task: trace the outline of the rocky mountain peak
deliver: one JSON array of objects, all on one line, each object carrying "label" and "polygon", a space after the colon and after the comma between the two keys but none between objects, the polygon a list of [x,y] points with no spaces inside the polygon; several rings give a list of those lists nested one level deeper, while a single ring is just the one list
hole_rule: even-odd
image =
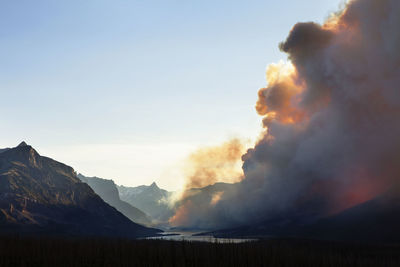
[{"label": "rocky mountain peak", "polygon": [[11,149],[5,149],[2,154],[1,152],[2,158],[6,159],[14,164],[18,162],[25,165],[37,168],[41,168],[42,166],[42,159],[38,152],[29,145],[28,145],[24,142],[23,142],[16,147]]},{"label": "rocky mountain peak", "polygon": [[158,189],[159,188],[156,183],[157,182],[154,182],[149,186],[153,189]]},{"label": "rocky mountain peak", "polygon": [[29,145],[24,141],[23,141],[16,147],[24,147]]}]

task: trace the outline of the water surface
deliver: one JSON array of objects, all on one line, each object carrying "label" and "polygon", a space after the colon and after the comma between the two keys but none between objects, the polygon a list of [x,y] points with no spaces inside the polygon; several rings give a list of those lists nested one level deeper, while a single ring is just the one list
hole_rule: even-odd
[{"label": "water surface", "polygon": [[149,237],[145,239],[149,239],[169,240],[176,241],[195,241],[200,242],[221,243],[241,243],[245,242],[256,241],[256,239],[250,239],[228,238],[216,238],[212,236],[208,235],[203,236],[196,236],[201,232],[164,232],[160,235],[162,236],[153,237]]}]

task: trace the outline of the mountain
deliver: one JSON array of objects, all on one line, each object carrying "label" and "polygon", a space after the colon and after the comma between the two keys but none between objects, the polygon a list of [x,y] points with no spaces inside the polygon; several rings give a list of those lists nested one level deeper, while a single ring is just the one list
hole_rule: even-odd
[{"label": "mountain", "polygon": [[400,186],[395,186],[385,193],[363,203],[347,209],[337,214],[330,215],[319,219],[311,219],[307,222],[304,218],[291,215],[283,216],[271,220],[249,225],[206,233],[203,234],[211,234],[217,237],[290,237],[314,239],[337,240],[374,242],[400,242]]},{"label": "mountain", "polygon": [[119,195],[121,199],[138,208],[151,216],[154,220],[162,222],[168,220],[169,217],[173,215],[173,210],[168,206],[168,201],[172,193],[158,187],[155,182],[148,186],[143,185],[136,187],[132,187],[118,186]]},{"label": "mountain", "polygon": [[[10,149],[11,148],[3,148],[1,149],[0,147],[0,153],[4,152]],[[20,146],[22,144],[21,142]]]},{"label": "mountain", "polygon": [[134,222],[139,223],[145,225],[151,225],[151,219],[142,211],[128,203],[120,199],[118,190],[113,180],[109,180],[96,177],[87,177],[81,174],[78,174],[78,178],[83,182],[87,183],[94,191],[97,194],[106,202],[115,208],[127,217]]},{"label": "mountain", "polygon": [[396,186],[383,194],[371,200],[348,209],[337,214],[320,220],[306,229],[306,234],[312,237],[318,236],[325,239],[358,240],[390,242],[400,242],[400,187]]},{"label": "mountain", "polygon": [[134,223],[101,199],[87,184],[80,181],[72,168],[64,164],[38,154],[36,150],[22,142],[19,146],[0,153],[0,234],[58,235],[75,236],[107,236],[131,238],[156,234],[160,230],[148,228]]}]

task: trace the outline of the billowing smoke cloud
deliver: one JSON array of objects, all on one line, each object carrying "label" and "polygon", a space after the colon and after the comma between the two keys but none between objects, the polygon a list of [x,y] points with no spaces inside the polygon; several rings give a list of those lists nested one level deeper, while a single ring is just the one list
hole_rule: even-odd
[{"label": "billowing smoke cloud", "polygon": [[236,138],[218,146],[201,148],[190,155],[185,163],[185,173],[186,181],[185,188],[180,197],[180,201],[176,205],[176,211],[174,216],[169,219],[171,225],[176,226],[191,224],[197,224],[190,219],[190,212],[196,209],[199,215],[201,210],[207,213],[209,206],[215,206],[221,198],[223,191],[209,192],[206,194],[202,194],[202,191],[197,189],[212,185],[218,182],[234,183],[242,180],[244,176],[241,166],[241,157],[245,150],[243,142]]},{"label": "billowing smoke cloud", "polygon": [[290,62],[271,65],[267,71],[268,86],[259,90],[256,110],[262,116],[265,133],[255,146],[243,155],[243,169],[245,178],[239,183],[218,193],[218,201],[200,211],[194,206],[185,210],[185,216],[191,218],[183,223],[187,226],[196,226],[206,228],[222,228],[271,219],[281,216],[290,216],[307,219],[326,216],[371,199],[392,187],[400,178],[400,165],[398,161],[400,146],[400,0],[355,0],[349,2],[344,9],[331,17],[322,25],[310,22],[296,24],[285,41],[279,47],[288,55]]},{"label": "billowing smoke cloud", "polygon": [[219,146],[202,148],[191,154],[187,160],[185,165],[186,189],[197,188],[203,187],[218,182],[239,182],[243,177],[243,173],[240,164],[240,159],[245,150],[243,143],[238,139],[233,139]]}]

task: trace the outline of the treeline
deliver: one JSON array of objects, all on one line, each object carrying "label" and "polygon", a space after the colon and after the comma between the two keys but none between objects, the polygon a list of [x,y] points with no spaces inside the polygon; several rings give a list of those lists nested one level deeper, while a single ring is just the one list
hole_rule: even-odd
[{"label": "treeline", "polygon": [[156,240],[122,240],[100,239],[67,239],[3,237],[0,241],[0,266],[39,266],[43,267],[50,266],[149,266],[272,266],[276,267],[283,266],[333,266],[337,267],[344,266],[364,266],[400,266],[400,245],[375,245],[299,240],[267,240],[243,243],[213,243],[184,241],[180,242]]}]

